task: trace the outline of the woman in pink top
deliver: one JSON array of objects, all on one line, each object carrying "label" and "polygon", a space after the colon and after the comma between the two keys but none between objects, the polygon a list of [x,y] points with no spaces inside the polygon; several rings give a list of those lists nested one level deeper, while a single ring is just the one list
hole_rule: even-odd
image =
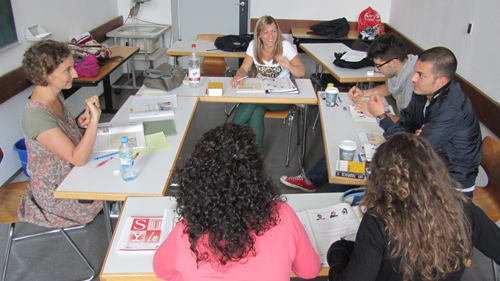
[{"label": "woman in pink top", "polygon": [[314,250],[302,225],[291,207],[282,200],[280,190],[266,174],[263,159],[254,134],[250,127],[227,123],[205,133],[197,143],[193,152],[181,167],[176,170],[179,186],[177,197],[177,210],[183,219],[174,228],[154,256],[153,266],[156,277],[166,280],[289,280],[291,271],[301,278],[315,278],[321,267],[319,257]]}]

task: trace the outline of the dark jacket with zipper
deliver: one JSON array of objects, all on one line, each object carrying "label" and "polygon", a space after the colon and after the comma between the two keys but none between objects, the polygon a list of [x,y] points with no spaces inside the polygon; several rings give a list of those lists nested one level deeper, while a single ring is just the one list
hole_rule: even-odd
[{"label": "dark jacket with zipper", "polygon": [[387,139],[394,134],[400,132],[414,133],[425,124],[420,136],[424,137],[433,147],[435,151],[443,160],[452,177],[461,184],[464,189],[474,186],[482,156],[482,137],[478,120],[469,99],[463,92],[459,84],[455,81],[451,81],[437,91],[426,108],[427,96],[413,93],[411,100],[406,109],[401,110],[401,118],[395,123],[389,118],[381,119],[380,126],[385,130],[384,137]]}]

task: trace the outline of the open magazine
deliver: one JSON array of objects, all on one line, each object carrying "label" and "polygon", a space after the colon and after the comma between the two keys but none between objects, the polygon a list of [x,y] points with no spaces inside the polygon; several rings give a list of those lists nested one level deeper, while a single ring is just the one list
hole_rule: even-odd
[{"label": "open magazine", "polygon": [[126,221],[124,229],[120,237],[117,248],[118,251],[139,251],[156,250],[167,237],[175,225],[179,221],[179,217],[175,210],[167,207],[164,211],[164,216],[154,216],[148,217],[134,216],[126,218]]},{"label": "open magazine", "polygon": [[246,78],[244,81],[243,86],[237,86],[236,91],[238,93],[252,92],[255,93],[265,93],[269,94],[273,93],[296,94],[300,94],[294,79],[286,78]]},{"label": "open magazine", "polygon": [[109,122],[105,123],[99,123],[95,142],[93,148],[93,152],[119,151],[118,150],[121,144],[121,137],[127,136],[129,140],[129,144],[134,148],[141,148],[146,147],[146,143],[144,134],[143,121],[126,121],[122,122],[113,123]]},{"label": "open magazine", "polygon": [[157,102],[159,103],[141,104],[129,105],[129,119],[141,118],[143,117],[164,116],[173,116],[174,112],[173,108],[170,102]]},{"label": "open magazine", "polygon": [[[347,107],[350,113],[353,118],[354,122],[376,122],[376,118],[371,116],[369,116],[360,111],[355,109],[353,104],[355,103],[349,98],[348,98],[347,94],[339,94],[339,98],[341,99],[342,104]],[[394,111],[391,105],[388,105],[385,99],[382,99],[384,103],[385,107],[385,112],[388,113],[395,115]],[[370,99],[368,97],[364,97],[358,100],[362,102],[366,102]]]},{"label": "open magazine", "polygon": [[327,265],[326,254],[331,244],[338,240],[343,239],[354,241],[361,220],[358,206],[352,208],[351,205],[346,203],[341,203],[326,208],[309,210],[296,213],[306,230],[313,246],[320,258],[323,265]]}]

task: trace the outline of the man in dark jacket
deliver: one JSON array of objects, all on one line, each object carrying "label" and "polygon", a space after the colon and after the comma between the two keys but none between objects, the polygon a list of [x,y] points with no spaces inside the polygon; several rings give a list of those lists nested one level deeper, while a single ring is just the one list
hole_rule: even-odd
[{"label": "man in dark jacket", "polygon": [[449,49],[442,47],[436,47],[422,52],[415,66],[415,73],[412,78],[414,90],[411,100],[406,109],[401,110],[401,118],[395,123],[384,113],[383,104],[379,95],[373,95],[368,103],[369,110],[376,116],[380,126],[385,131],[384,135],[386,139],[398,132],[407,132],[414,133],[423,137],[430,142],[437,154],[442,158],[452,177],[462,185],[462,191],[471,198],[482,157],[482,138],[478,120],[469,99],[463,92],[459,84],[453,80],[457,65],[457,61],[454,55]]}]

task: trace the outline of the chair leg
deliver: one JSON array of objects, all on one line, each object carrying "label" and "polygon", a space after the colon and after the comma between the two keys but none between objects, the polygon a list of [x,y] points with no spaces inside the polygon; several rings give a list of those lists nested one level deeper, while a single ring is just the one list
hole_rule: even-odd
[{"label": "chair leg", "polygon": [[11,249],[12,241],[13,240],[12,238],[14,233],[15,227],[15,223],[10,223],[8,227],[7,237],[8,237],[7,243],[7,247],[6,249],[4,265],[3,270],[2,279],[0,280],[4,281],[6,276],[8,263]]},{"label": "chair leg", "polygon": [[315,119],[315,121],[312,128],[314,130],[316,126],[317,122],[319,118],[320,112],[319,114],[319,110]]},{"label": "chair leg", "polygon": [[285,167],[289,167],[290,154],[291,142],[292,132],[293,128],[294,112],[296,110],[291,110],[288,117],[289,119],[289,135],[288,140],[287,153]]},{"label": "chair leg", "polygon": [[233,106],[229,111],[228,113],[227,108],[227,102],[225,105],[225,112],[226,116],[230,117],[229,116],[233,113],[232,112],[239,107],[239,103],[237,103],[234,105]]},{"label": "chair leg", "polygon": [[63,235],[80,257],[91,271],[92,273],[92,275],[88,278],[83,280],[88,281],[89,281],[93,279],[95,276],[95,271],[85,257],[77,247],[71,239],[66,233],[64,230],[65,229],[59,229],[61,234]]},{"label": "chair leg", "polygon": [[498,277],[497,273],[497,269],[495,261],[492,258],[491,260],[493,269],[493,273],[494,279],[495,281],[499,281],[497,275]]},{"label": "chair leg", "polygon": [[[25,239],[39,236],[49,234],[56,233],[60,231],[60,229],[55,229],[51,230],[39,233],[22,236],[14,238],[13,237],[13,241],[16,241]],[[70,227],[64,228],[65,231],[75,230],[83,228],[87,225],[85,224],[86,225],[81,225]]]}]

